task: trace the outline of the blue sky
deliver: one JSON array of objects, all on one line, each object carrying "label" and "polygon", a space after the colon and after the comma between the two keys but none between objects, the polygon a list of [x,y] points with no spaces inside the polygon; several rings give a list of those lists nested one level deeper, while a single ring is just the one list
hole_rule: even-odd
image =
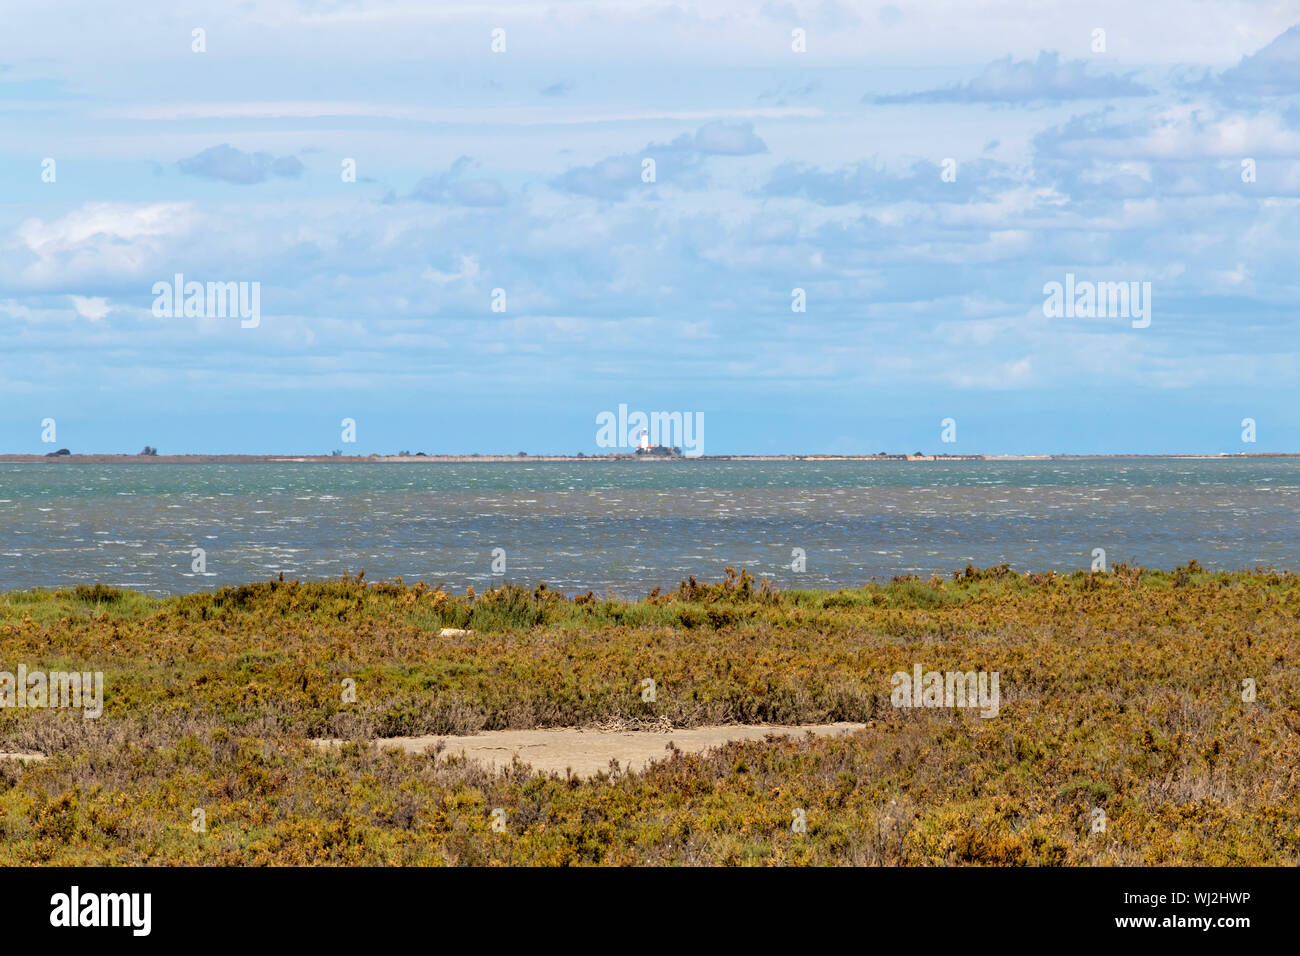
[{"label": "blue sky", "polygon": [[[707,453],[934,451],[964,453],[1300,451],[1296,335],[1300,202],[1300,12],[1291,2],[1106,2],[736,3],[628,2],[138,4],[134,20],[94,3],[54,1],[6,8],[0,67],[0,451],[44,452],[40,421],[55,418],[58,444],[76,451],[251,452],[596,452],[596,414],[619,407],[704,413]],[[180,272],[189,280],[261,283],[261,321],[154,316],[152,286]],[[1086,281],[1151,282],[1151,320],[1044,317],[1044,285],[1070,273]],[[340,444],[342,418],[357,420],[357,444]],[[957,442],[940,444],[942,418],[957,420]],[[1241,442],[1243,418],[1256,420],[1257,443]],[[805,289],[806,312],[792,312],[792,289]],[[505,289],[505,312],[491,311],[493,289]],[[642,181],[644,159],[655,159],[655,182]]]}]

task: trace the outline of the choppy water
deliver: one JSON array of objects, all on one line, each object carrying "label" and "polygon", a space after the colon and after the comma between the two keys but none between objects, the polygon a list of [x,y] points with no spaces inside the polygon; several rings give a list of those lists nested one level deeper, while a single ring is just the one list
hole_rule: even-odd
[{"label": "choppy water", "polygon": [[[634,596],[685,578],[718,579],[727,565],[747,568],[786,587],[844,587],[895,574],[940,572],[1006,562],[1021,570],[1088,568],[1095,548],[1105,548],[1110,563],[1127,560],[1169,569],[1194,557],[1209,568],[1239,569],[1263,565],[1300,569],[1300,462],[1291,460],[1123,461],[1024,462],[625,462],[470,464],[417,463],[151,464],[0,464],[0,590],[100,582],[155,592],[188,591],[285,575],[318,580],[364,569],[371,580],[397,576],[460,587],[503,581]],[[505,577],[492,575],[493,548],[506,551]],[[807,553],[804,573],[790,569],[795,547]],[[193,571],[193,548],[206,551],[206,573]]]}]

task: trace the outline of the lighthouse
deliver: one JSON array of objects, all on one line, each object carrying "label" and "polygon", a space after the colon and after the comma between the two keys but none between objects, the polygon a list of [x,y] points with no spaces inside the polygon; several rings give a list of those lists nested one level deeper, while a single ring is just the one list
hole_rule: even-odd
[{"label": "lighthouse", "polygon": [[640,433],[640,438],[638,446],[638,450],[645,451],[650,449],[650,445],[648,431],[643,428]]}]

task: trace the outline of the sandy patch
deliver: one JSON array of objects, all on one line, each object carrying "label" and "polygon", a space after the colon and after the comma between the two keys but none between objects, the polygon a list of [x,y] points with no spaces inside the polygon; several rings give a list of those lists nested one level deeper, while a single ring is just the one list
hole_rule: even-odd
[{"label": "sandy patch", "polygon": [[36,753],[0,752],[0,760],[11,759],[26,762],[42,761],[47,759],[46,754]]},{"label": "sandy patch", "polygon": [[[581,777],[589,777],[609,767],[611,759],[617,759],[622,770],[642,770],[655,761],[670,757],[669,742],[685,753],[698,753],[733,741],[762,740],[768,735],[801,736],[806,733],[828,736],[864,729],[865,724],[843,723],[796,726],[762,725],[733,725],[707,726],[663,732],[629,731],[609,731],[567,728],[491,731],[471,736],[429,736],[381,739],[375,742],[381,747],[401,749],[413,753],[420,753],[440,743],[444,745],[443,754],[459,754],[497,768],[509,766],[514,756],[538,771],[563,774],[568,770]],[[336,745],[341,741],[326,740],[315,742],[322,746]]]}]

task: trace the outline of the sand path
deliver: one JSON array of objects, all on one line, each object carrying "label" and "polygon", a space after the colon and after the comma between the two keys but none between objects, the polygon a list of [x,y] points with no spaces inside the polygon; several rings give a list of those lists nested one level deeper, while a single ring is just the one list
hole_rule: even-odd
[{"label": "sand path", "polygon": [[[589,777],[609,768],[610,760],[616,758],[624,771],[645,769],[650,763],[670,757],[669,742],[685,753],[697,753],[734,741],[764,739],[767,735],[800,736],[806,733],[828,736],[865,729],[862,723],[841,723],[794,726],[766,725],[719,725],[667,731],[607,731],[567,728],[491,731],[471,736],[429,736],[379,739],[375,742],[381,747],[401,749],[411,753],[420,753],[442,741],[445,754],[459,754],[497,768],[509,766],[514,755],[537,771],[563,773],[570,769],[578,777]],[[338,745],[340,741],[315,741],[320,746]]]},{"label": "sand path", "polygon": [[[527,730],[490,731],[470,736],[428,736],[378,739],[376,745],[418,754],[442,742],[444,754],[457,754],[497,769],[509,766],[515,756],[537,771],[563,774],[571,770],[575,776],[586,778],[610,769],[610,761],[616,758],[622,771],[638,771],[670,756],[669,744],[684,753],[698,753],[735,741],[758,741],[770,736],[835,735],[865,729],[865,724],[845,722],[815,725],[721,725],[659,731],[604,731],[596,729],[558,728]],[[11,759],[28,763],[48,759],[46,754],[34,753],[0,752],[0,760]],[[341,740],[314,740],[315,745],[324,747],[341,745]]]}]

